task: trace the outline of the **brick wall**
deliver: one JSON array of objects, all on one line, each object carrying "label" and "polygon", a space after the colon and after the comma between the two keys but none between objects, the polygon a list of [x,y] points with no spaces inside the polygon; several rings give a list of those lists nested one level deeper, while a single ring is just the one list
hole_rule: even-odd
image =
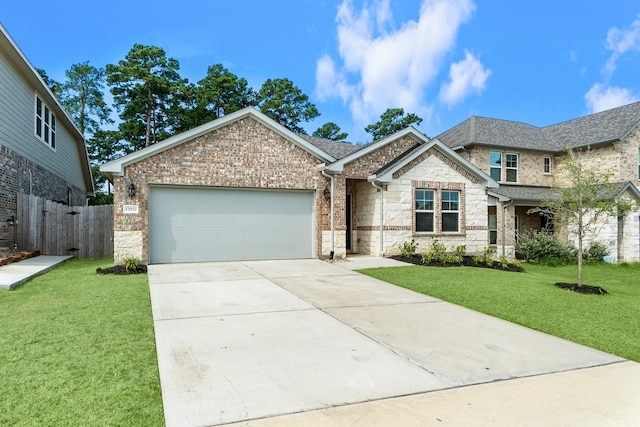
[{"label": "brick wall", "polygon": [[[466,151],[459,151],[458,154],[462,155],[488,175],[490,175],[490,152],[495,151],[502,153],[503,165],[501,173],[502,180],[501,183],[510,184],[516,184],[532,186],[552,186],[556,172],[557,160],[555,154],[542,152],[519,150],[509,150],[500,148],[480,147],[475,146]],[[518,183],[506,182],[506,153],[513,153],[518,154]],[[544,173],[544,157],[551,157],[552,168],[550,174]]]},{"label": "brick wall", "polygon": [[404,136],[380,148],[345,165],[343,173],[349,178],[356,178],[365,179],[383,166],[391,161],[401,154],[417,144],[416,140],[409,136]]},{"label": "brick wall", "polygon": [[16,196],[18,192],[29,194],[30,193],[47,199],[78,206],[86,204],[86,191],[72,185],[65,180],[22,156],[7,147],[0,145],[0,195],[0,242],[5,241],[13,242],[13,227],[9,227],[6,220],[12,215],[16,215]]},{"label": "brick wall", "polygon": [[[273,189],[299,189],[316,190],[315,208],[316,212],[316,231],[317,253],[322,254],[327,252],[323,246],[327,239],[325,231],[330,230],[330,202],[325,200],[323,193],[324,188],[330,185],[330,181],[315,169],[320,160],[251,117],[246,117],[221,128],[126,167],[123,176],[114,178],[115,197],[114,204],[114,255],[116,262],[121,261],[120,255],[125,253],[118,249],[126,245],[128,251],[139,255],[142,260],[148,261],[148,193],[149,185],[169,184],[220,187],[239,187]],[[335,200],[344,206],[345,182],[337,179],[335,185]],[[139,215],[123,215],[122,210],[124,204],[139,204]],[[137,188],[135,200],[130,199],[127,194],[127,187],[132,181]],[[344,214],[336,223],[340,230],[344,230]],[[344,231],[341,248],[344,248]]]}]

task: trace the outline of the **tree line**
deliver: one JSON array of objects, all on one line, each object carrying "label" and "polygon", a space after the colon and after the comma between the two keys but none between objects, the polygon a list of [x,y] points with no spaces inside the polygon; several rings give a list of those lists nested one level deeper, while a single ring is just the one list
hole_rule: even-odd
[{"label": "tree line", "polygon": [[[43,69],[37,69],[47,85],[57,97],[85,138],[97,189],[102,189],[107,180],[99,173],[99,165],[153,144],[179,133],[247,107],[252,106],[293,132],[305,134],[302,124],[321,116],[319,111],[306,94],[287,78],[267,79],[258,90],[254,90],[245,79],[237,76],[220,64],[208,67],[206,76],[194,84],[180,75],[180,65],[176,59],[168,57],[162,47],[135,44],[118,64],[109,64],[102,68],[83,62],[74,64],[65,72],[65,82],[54,81]],[[367,126],[365,130],[374,140],[382,138],[408,126],[421,124],[421,118],[400,108],[389,108],[380,116],[380,120]],[[312,136],[343,142],[349,137],[336,123],[328,122],[319,127]],[[113,106],[107,105],[103,94],[107,87],[113,96]],[[93,203],[107,202],[111,199],[100,193]],[[112,106],[118,114],[119,121],[115,130],[112,116]]]}]

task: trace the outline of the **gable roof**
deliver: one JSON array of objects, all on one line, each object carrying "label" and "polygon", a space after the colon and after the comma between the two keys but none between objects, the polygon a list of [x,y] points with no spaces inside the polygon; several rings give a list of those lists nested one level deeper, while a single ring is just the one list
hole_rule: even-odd
[{"label": "gable roof", "polygon": [[473,116],[439,135],[438,138],[451,148],[458,149],[467,146],[480,145],[554,152],[561,152],[568,148],[574,148],[613,142],[624,139],[630,132],[640,124],[640,102],[634,103],[541,128],[524,123]]},{"label": "gable roof", "polygon": [[192,129],[173,136],[165,140],[104,164],[99,168],[109,180],[113,180],[114,175],[122,176],[125,167],[203,135],[218,129],[243,118],[250,117],[264,125],[287,139],[296,145],[325,162],[335,162],[336,158],[286,128],[253,107],[248,107]]},{"label": "gable roof", "polygon": [[426,144],[416,145],[381,168],[374,174],[368,177],[368,181],[373,181],[383,183],[390,183],[393,179],[393,174],[423,154],[432,149],[439,151],[453,162],[464,169],[484,183],[489,188],[496,188],[500,185],[488,175],[440,141],[436,137]]},{"label": "gable roof", "polygon": [[413,138],[417,144],[422,144],[428,142],[429,138],[412,127],[408,127],[404,129],[386,137],[368,144],[361,146],[355,151],[346,156],[341,158],[326,168],[328,171],[335,172],[342,172],[345,165],[358,159],[407,135]]},{"label": "gable roof", "polygon": [[93,195],[94,188],[89,159],[84,137],[75,125],[69,115],[45,83],[40,75],[23,53],[11,37],[5,28],[0,22],[0,50],[6,54],[22,78],[26,80],[29,85],[37,91],[39,95],[56,116],[57,123],[65,127],[69,132],[76,144],[82,169],[83,178],[88,195]]},{"label": "gable roof", "polygon": [[[553,188],[549,187],[510,185],[501,184],[499,188],[491,190],[488,194],[504,201],[511,200],[523,202],[529,202],[538,203],[544,200],[549,200],[553,201],[558,199],[558,194]],[[600,197],[608,197],[612,195],[616,197],[621,197],[626,191],[637,200],[640,200],[640,192],[636,186],[630,181],[620,182],[612,184],[613,189],[605,188],[600,189]]]}]

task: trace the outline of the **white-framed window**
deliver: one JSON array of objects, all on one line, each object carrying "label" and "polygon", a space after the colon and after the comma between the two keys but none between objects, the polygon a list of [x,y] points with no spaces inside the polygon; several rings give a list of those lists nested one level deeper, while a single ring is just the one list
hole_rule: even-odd
[{"label": "white-framed window", "polygon": [[496,181],[501,181],[502,159],[502,152],[495,152],[491,151],[490,154],[490,177]]},{"label": "white-framed window", "polygon": [[551,157],[544,157],[543,161],[544,165],[544,169],[543,169],[545,174],[551,174],[552,170],[552,161]]},{"label": "white-framed window", "polygon": [[442,226],[442,232],[460,232],[459,222],[460,192],[452,190],[443,190],[441,194],[441,204]]},{"label": "white-framed window", "polygon": [[510,153],[506,153],[506,182],[518,182],[518,154]]},{"label": "white-framed window", "polygon": [[495,214],[489,214],[489,244],[493,245],[497,244],[497,237],[498,233],[497,228],[497,215]]},{"label": "white-framed window", "polygon": [[47,105],[43,101],[36,93],[35,98],[35,110],[34,121],[35,127],[34,132],[36,137],[51,148],[55,150],[56,146],[56,118]]},{"label": "white-framed window", "polygon": [[426,189],[415,189],[415,232],[435,232],[435,191]]}]

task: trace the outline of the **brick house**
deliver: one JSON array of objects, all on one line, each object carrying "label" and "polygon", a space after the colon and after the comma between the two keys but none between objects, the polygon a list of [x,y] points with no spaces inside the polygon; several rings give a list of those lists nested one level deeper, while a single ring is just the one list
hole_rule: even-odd
[{"label": "brick house", "polygon": [[246,108],[104,165],[100,169],[114,183],[114,258],[117,263],[130,256],[152,263],[219,260],[274,259],[328,257],[344,258],[348,252],[377,254],[398,252],[400,243],[413,237],[427,241],[438,235],[451,244],[466,244],[469,251],[479,251],[487,245],[488,228],[487,189],[497,188],[498,184],[473,164],[437,140],[430,140],[412,127],[365,146],[358,146],[295,134],[253,108]]},{"label": "brick house", "polygon": [[[589,147],[594,165],[613,173],[612,181],[617,182],[618,196],[638,201],[640,197],[638,190],[640,182],[640,102],[627,105],[546,127],[536,127],[524,123],[479,117],[472,117],[436,137],[500,183],[500,187],[489,191],[489,204],[488,208],[490,233],[489,244],[496,245],[508,255],[513,253],[519,234],[531,230],[539,230],[547,226],[547,219],[537,214],[529,215],[527,211],[549,195],[550,187],[568,185],[555,167],[565,158],[567,149],[583,150]],[[602,223],[586,241],[587,246],[593,239],[609,246],[613,260],[640,261],[640,226],[637,212],[631,212],[623,218],[610,218]],[[575,243],[575,238],[568,229],[564,237]]]},{"label": "brick house", "polygon": [[84,205],[93,192],[93,182],[84,139],[58,101],[45,84],[37,72],[11,38],[4,27],[0,24],[0,246],[13,246],[13,229],[7,220],[17,214],[16,197],[19,192],[38,196],[72,205]]}]

